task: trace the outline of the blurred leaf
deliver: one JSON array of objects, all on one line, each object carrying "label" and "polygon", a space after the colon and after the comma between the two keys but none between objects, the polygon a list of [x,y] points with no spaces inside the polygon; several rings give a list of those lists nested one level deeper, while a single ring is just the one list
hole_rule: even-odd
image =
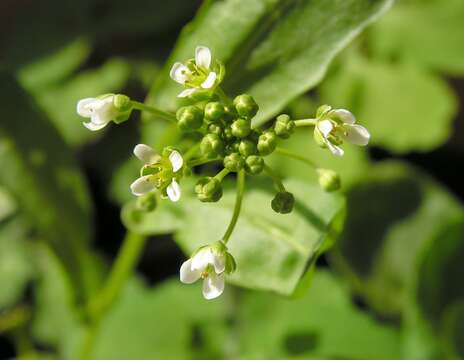
[{"label": "blurred leaf", "polygon": [[8,192],[4,189],[0,187],[0,222],[7,218],[15,212],[17,208],[17,206],[14,200]]},{"label": "blurred leaf", "polygon": [[0,74],[0,93],[3,99],[2,106],[3,116],[0,125],[0,161],[3,169],[0,173],[0,182],[14,197],[24,214],[50,244],[57,253],[72,277],[76,290],[88,289],[89,284],[86,278],[85,265],[86,260],[85,247],[89,242],[92,232],[92,224],[91,217],[92,207],[83,177],[72,158],[71,153],[56,131],[23,91],[12,77],[6,74]]},{"label": "blurred leaf", "polygon": [[377,24],[373,28],[369,38],[369,45],[373,50],[375,55],[387,59],[418,64],[452,75],[464,75],[464,27],[461,22],[464,15],[464,3],[460,0],[444,0],[422,1],[400,2]]},{"label": "blurred leaf", "polygon": [[449,347],[450,355],[455,357],[456,360],[464,358],[464,301],[461,301],[447,308],[444,318],[444,333],[445,341],[447,341]]},{"label": "blurred leaf", "polygon": [[349,275],[352,284],[376,310],[386,315],[398,315],[406,304],[408,292],[407,288],[415,274],[417,257],[427,243],[435,237],[440,228],[462,216],[463,208],[450,194],[423,173],[396,162],[388,162],[372,167],[365,175],[364,179],[347,191],[347,216],[346,223],[333,255],[336,264]]},{"label": "blurred leaf", "polygon": [[272,0],[247,1],[243,0],[229,0],[218,2],[206,2],[194,20],[185,27],[161,77],[155,82],[147,101],[169,109],[174,109],[177,94],[181,91],[181,87],[169,78],[169,69],[175,61],[183,61],[193,57],[195,46],[204,45],[212,49],[213,55],[225,62],[228,70],[228,82],[224,86],[235,93],[246,92],[256,97],[261,109],[255,120],[259,123],[267,120],[285,106],[291,99],[308,90],[320,81],[329,63],[336,54],[368,24],[374,20],[392,3],[388,0],[327,0],[305,1],[287,0],[282,1]]},{"label": "blurred leaf", "polygon": [[368,128],[372,136],[372,144],[382,146],[393,152],[402,153],[414,150],[425,151],[436,147],[444,143],[448,138],[452,130],[452,122],[457,111],[457,102],[454,95],[444,80],[415,67],[400,65],[389,65],[367,60],[352,52],[342,64],[338,72],[321,86],[321,91],[324,101],[337,107],[347,108],[353,111],[362,124]]}]

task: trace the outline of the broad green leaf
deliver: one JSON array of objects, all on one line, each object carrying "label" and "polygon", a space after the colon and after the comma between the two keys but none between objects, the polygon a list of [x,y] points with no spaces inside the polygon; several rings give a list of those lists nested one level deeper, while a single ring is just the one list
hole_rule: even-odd
[{"label": "broad green leaf", "polygon": [[337,107],[350,109],[362,124],[368,128],[372,136],[371,144],[382,146],[395,153],[402,153],[414,150],[424,151],[432,149],[444,143],[450,135],[452,130],[452,123],[457,110],[457,104],[456,99],[446,82],[439,77],[413,66],[395,64],[391,65],[365,59],[351,51],[336,73],[320,87],[323,101]]},{"label": "broad green leaf", "polygon": [[347,191],[347,217],[344,229],[332,254],[335,262],[349,277],[356,290],[365,297],[369,304],[385,315],[398,315],[407,304],[408,288],[415,274],[418,255],[442,227],[463,215],[463,208],[449,193],[423,173],[400,163],[388,162],[371,167],[362,180]]},{"label": "broad green leaf", "polygon": [[185,27],[165,67],[163,76],[155,82],[147,101],[172,110],[175,106],[176,96],[181,90],[180,86],[169,78],[169,69],[175,61],[183,61],[193,57],[195,46],[200,45],[211,47],[214,56],[226,63],[228,73],[225,88],[232,91],[232,95],[241,92],[247,92],[255,97],[261,108],[256,121],[261,124],[282,109],[289,101],[313,87],[321,80],[329,63],[337,53],[367,25],[373,21],[385,11],[392,2],[388,0],[318,0],[314,1],[278,0],[228,0],[218,2],[214,1],[206,2],[194,20]]},{"label": "broad green leaf", "polygon": [[86,263],[85,247],[89,242],[92,232],[91,212],[92,208],[84,180],[72,157],[68,148],[57,132],[10,75],[3,73],[0,77],[0,93],[3,100],[2,110],[3,116],[0,125],[0,161],[3,169],[0,173],[0,182],[13,196],[29,221],[51,245],[70,272],[76,291],[87,288],[85,261]]}]

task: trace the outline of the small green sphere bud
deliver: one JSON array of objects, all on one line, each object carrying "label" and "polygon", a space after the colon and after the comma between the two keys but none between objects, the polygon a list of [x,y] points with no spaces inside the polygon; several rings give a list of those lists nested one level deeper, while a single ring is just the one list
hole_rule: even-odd
[{"label": "small green sphere bud", "polygon": [[255,101],[252,96],[251,96],[247,94],[243,94],[236,97],[233,102],[236,109],[239,115],[242,117],[249,119],[253,118],[256,114],[259,108],[258,104]]},{"label": "small green sphere bud", "polygon": [[179,109],[176,114],[179,129],[183,131],[191,131],[197,129],[201,127],[203,122],[203,111],[199,107],[191,105],[192,106],[186,106]]},{"label": "small green sphere bud", "polygon": [[224,145],[221,139],[218,135],[210,133],[204,136],[201,142],[200,147],[201,152],[205,157],[210,158],[215,158],[221,155],[224,150]]},{"label": "small green sphere bud", "polygon": [[211,133],[215,134],[219,136],[221,136],[223,131],[223,129],[220,125],[216,124],[210,124],[208,127],[208,132]]},{"label": "small green sphere bud", "polygon": [[122,94],[118,94],[113,97],[113,104],[115,108],[119,111],[126,112],[124,111],[129,111],[132,107],[131,99],[127,96]]},{"label": "small green sphere bud", "polygon": [[289,116],[285,114],[283,114],[278,116],[275,122],[274,127],[275,134],[279,137],[283,139],[285,139],[289,138],[292,134],[295,128],[295,124],[293,120],[291,120]]},{"label": "small green sphere bud", "polygon": [[292,193],[285,191],[281,191],[283,192],[278,192],[272,200],[271,202],[271,206],[273,210],[277,213],[284,214],[290,213],[293,209],[294,203],[295,201],[294,197]]},{"label": "small green sphere bud", "polygon": [[139,210],[146,212],[150,212],[155,210],[157,206],[157,200],[155,192],[150,192],[146,194],[137,198],[137,202],[136,205]]},{"label": "small green sphere bud", "polygon": [[272,131],[266,131],[260,136],[258,141],[257,148],[261,156],[262,155],[263,156],[271,154],[275,149],[277,145],[277,138],[274,132]]},{"label": "small green sphere bud", "polygon": [[195,191],[199,200],[203,202],[217,202],[221,198],[223,194],[222,185],[220,181],[212,177],[207,177],[200,179],[197,183],[195,187]]},{"label": "small green sphere bud", "polygon": [[232,130],[230,126],[226,126],[223,131],[223,138],[226,140],[233,140],[234,138],[234,134],[233,136]]},{"label": "small green sphere bud", "polygon": [[207,103],[204,109],[204,116],[206,121],[209,122],[216,122],[220,120],[223,116],[225,112],[224,106],[221,103],[217,102],[209,102],[211,103]]},{"label": "small green sphere bud", "polygon": [[245,165],[245,170],[249,173],[253,175],[256,175],[262,172],[264,168],[264,161],[262,157],[255,155],[251,155],[246,158]]},{"label": "small green sphere bud", "polygon": [[341,181],[340,177],[335,171],[328,169],[324,169],[318,168],[320,169],[317,169],[318,176],[318,180],[321,187],[324,191],[330,192],[335,191],[340,189],[341,185]]},{"label": "small green sphere bud", "polygon": [[237,172],[243,168],[245,164],[243,157],[239,154],[235,152],[225,157],[223,163],[225,168],[233,172]]},{"label": "small green sphere bud", "polygon": [[243,138],[249,135],[251,131],[251,124],[249,120],[243,119],[242,118],[234,121],[231,126],[232,133],[235,137],[239,138]]},{"label": "small green sphere bud", "polygon": [[257,153],[257,148],[255,144],[255,143],[250,140],[246,139],[240,141],[238,149],[239,149],[240,154],[244,156],[245,157],[249,157],[247,156],[253,155]]}]

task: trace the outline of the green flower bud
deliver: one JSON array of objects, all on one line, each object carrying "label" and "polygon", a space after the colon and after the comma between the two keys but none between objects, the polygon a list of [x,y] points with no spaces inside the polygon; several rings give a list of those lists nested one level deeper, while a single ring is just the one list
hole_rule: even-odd
[{"label": "green flower bud", "polygon": [[238,138],[243,138],[249,135],[251,131],[251,124],[249,120],[243,119],[242,118],[234,121],[231,126],[231,130],[233,135]]},{"label": "green flower bud", "polygon": [[225,271],[228,275],[229,274],[233,273],[236,269],[236,263],[234,257],[228,252],[226,252],[225,257],[226,255],[225,267]]},{"label": "green flower bud", "polygon": [[204,107],[205,120],[209,122],[218,122],[223,116],[225,112],[224,106],[221,103],[217,102],[211,102],[206,104],[205,109]]},{"label": "green flower bud", "polygon": [[242,117],[249,119],[253,118],[256,114],[259,108],[258,104],[255,101],[252,96],[251,96],[247,94],[243,94],[236,97],[233,102],[236,109],[239,115]]},{"label": "green flower bud", "polygon": [[182,107],[177,111],[176,116],[178,122],[178,126],[180,130],[185,131],[191,131],[197,129],[201,127],[203,122],[203,111],[199,107],[191,105],[192,106],[188,106]]},{"label": "green flower bud", "polygon": [[199,200],[203,202],[217,202],[221,198],[223,194],[222,185],[220,181],[212,177],[207,177],[200,179],[197,183],[195,187],[195,191]]},{"label": "green flower bud", "polygon": [[271,206],[273,210],[277,213],[284,214],[290,213],[293,209],[294,203],[295,201],[294,197],[292,193],[285,191],[281,191],[283,192],[278,192],[272,200],[271,202]]},{"label": "green flower bud", "polygon": [[202,154],[206,157],[211,158],[215,158],[221,155],[224,150],[224,145],[221,139],[218,135],[210,133],[204,136],[200,144],[200,149]]},{"label": "green flower bud", "polygon": [[255,155],[251,155],[246,158],[245,163],[245,170],[249,173],[253,175],[256,175],[262,172],[264,168],[264,161],[262,157]]},{"label": "green flower bud", "polygon": [[155,192],[150,192],[146,194],[137,198],[137,204],[136,202],[137,209],[138,209],[145,212],[150,212],[155,210],[157,206],[157,198]]},{"label": "green flower bud", "polygon": [[229,155],[225,157],[223,163],[225,168],[233,172],[237,172],[243,168],[245,164],[243,157],[239,154],[235,152],[234,152]]},{"label": "green flower bud", "polygon": [[257,153],[257,148],[255,144],[255,143],[250,140],[246,139],[242,140],[241,140],[239,144],[239,148],[238,148],[241,155],[245,156],[243,157],[249,157],[247,156],[253,155]]},{"label": "green flower bud", "polygon": [[260,154],[264,156],[267,155],[271,154],[275,149],[277,145],[277,138],[274,132],[272,131],[266,131],[260,136],[258,141],[257,148]]},{"label": "green flower bud", "polygon": [[223,133],[223,138],[226,140],[233,140],[234,138],[234,134],[233,136],[232,130],[230,126],[228,126],[224,128]]},{"label": "green flower bud", "polygon": [[292,134],[295,128],[295,124],[293,120],[291,120],[289,116],[285,114],[283,114],[278,116],[275,122],[274,127],[275,134],[279,137],[283,139],[285,139],[289,138]]},{"label": "green flower bud", "polygon": [[328,192],[339,190],[341,186],[341,180],[339,175],[334,171],[329,169],[324,169],[321,168],[317,169],[319,183],[322,189]]},{"label": "green flower bud", "polygon": [[223,128],[220,125],[216,124],[210,124],[208,127],[208,132],[211,133],[215,134],[219,136],[221,136],[223,132]]}]

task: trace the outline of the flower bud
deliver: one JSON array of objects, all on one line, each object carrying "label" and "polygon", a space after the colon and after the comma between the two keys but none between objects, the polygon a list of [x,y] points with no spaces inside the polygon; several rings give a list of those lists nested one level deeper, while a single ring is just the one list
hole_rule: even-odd
[{"label": "flower bud", "polygon": [[236,109],[239,115],[242,117],[249,119],[253,118],[256,114],[259,108],[258,104],[255,101],[252,96],[251,96],[247,94],[243,94],[236,97],[233,102]]},{"label": "flower bud", "polygon": [[208,132],[211,133],[215,134],[219,136],[221,136],[223,131],[223,129],[220,125],[216,124],[210,124],[208,127]]},{"label": "flower bud", "polygon": [[293,194],[289,192],[286,191],[282,191],[277,193],[273,199],[272,198],[271,205],[272,209],[277,213],[284,214],[290,213],[293,209],[294,204],[295,200]]},{"label": "flower bud", "polygon": [[199,200],[203,202],[216,202],[222,197],[223,193],[222,186],[221,182],[213,177],[207,177],[200,179],[197,183],[195,187],[195,191]]},{"label": "flower bud", "polygon": [[264,161],[262,157],[255,155],[251,155],[246,158],[245,163],[245,170],[249,173],[253,175],[256,175],[262,172],[264,168]]},{"label": "flower bud", "polygon": [[293,132],[295,128],[295,124],[293,120],[291,120],[289,116],[285,114],[283,114],[278,116],[275,122],[274,127],[275,134],[279,137],[283,139],[286,139],[290,137]]},{"label": "flower bud", "polygon": [[269,130],[265,132],[259,137],[257,147],[258,150],[261,156],[262,154],[263,156],[271,154],[275,149],[277,145],[277,138],[274,132]]},{"label": "flower bud", "polygon": [[223,131],[223,138],[226,140],[233,140],[234,138],[234,134],[233,136],[232,130],[230,126],[226,126]]},{"label": "flower bud", "polygon": [[155,192],[150,192],[148,193],[138,197],[136,205],[139,210],[146,212],[150,212],[155,210],[157,206],[157,200]]},{"label": "flower bud", "polygon": [[205,157],[210,158],[215,158],[221,155],[224,150],[224,145],[221,139],[218,135],[211,133],[204,136],[200,144],[200,148],[201,152]]},{"label": "flower bud", "polygon": [[238,149],[239,149],[240,154],[244,156],[245,157],[249,157],[247,156],[253,155],[257,153],[257,148],[255,144],[251,141],[247,139],[245,139],[240,141]]},{"label": "flower bud", "polygon": [[176,115],[178,122],[178,126],[180,130],[185,131],[191,131],[200,128],[203,122],[203,111],[199,107],[191,105],[192,106],[188,106],[182,107],[177,111]]},{"label": "flower bud", "polygon": [[238,138],[243,138],[249,135],[251,131],[251,125],[250,121],[242,118],[241,118],[234,121],[231,126],[232,135]]},{"label": "flower bud", "polygon": [[223,163],[225,168],[233,172],[237,172],[243,168],[245,163],[245,162],[243,158],[240,154],[234,152],[225,157]]},{"label": "flower bud", "polygon": [[204,109],[204,117],[207,122],[218,122],[223,116],[225,112],[224,106],[221,103],[217,102],[210,102],[208,103],[207,103]]},{"label": "flower bud", "polygon": [[322,189],[328,192],[339,190],[341,186],[341,180],[339,175],[334,171],[329,169],[325,169],[319,168],[318,170],[317,168],[318,177],[318,181]]}]

